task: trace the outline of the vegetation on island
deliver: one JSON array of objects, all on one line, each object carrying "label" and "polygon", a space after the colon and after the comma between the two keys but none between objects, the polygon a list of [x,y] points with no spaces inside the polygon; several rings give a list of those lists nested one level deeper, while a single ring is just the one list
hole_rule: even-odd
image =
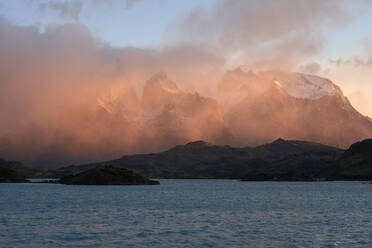
[{"label": "vegetation on island", "polygon": [[151,180],[138,174],[126,169],[122,168],[116,168],[109,166],[102,165],[82,172],[77,174],[66,176],[60,179],[57,183],[65,184],[70,185],[159,185],[158,181]]}]

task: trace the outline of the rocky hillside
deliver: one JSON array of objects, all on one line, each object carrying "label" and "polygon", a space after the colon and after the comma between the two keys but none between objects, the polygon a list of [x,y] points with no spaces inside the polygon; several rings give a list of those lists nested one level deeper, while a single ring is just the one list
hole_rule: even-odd
[{"label": "rocky hillside", "polygon": [[[240,179],[251,172],[269,165],[282,163],[281,164],[286,165],[286,161],[290,161],[293,165],[309,163],[306,161],[311,161],[311,164],[318,167],[329,164],[339,158],[343,151],[340,149],[310,142],[296,141],[287,141],[279,139],[272,143],[256,147],[235,148],[228,146],[217,146],[207,142],[199,141],[189,143],[185,145],[178,145],[167,151],[158,153],[134,155],[125,156],[119,159],[105,162],[103,164],[109,165],[120,168],[125,168],[130,169],[145,176],[155,178],[233,178]],[[60,177],[93,168],[99,164],[85,164],[87,165],[72,166],[61,168],[52,172],[52,176]]]},{"label": "rocky hillside", "polygon": [[367,139],[356,143],[350,146],[350,147],[342,156],[339,161],[339,173],[337,173],[337,179],[344,180],[352,180],[359,179],[368,180],[372,180],[372,139]]},{"label": "rocky hillside", "polygon": [[29,181],[24,178],[24,177],[17,172],[8,168],[0,167],[0,183],[24,183]]},{"label": "rocky hillside", "polygon": [[7,161],[5,160],[0,158],[0,168],[8,169],[15,172],[18,175],[23,178],[36,178],[41,176],[44,172],[39,170],[35,169],[25,166],[20,162],[14,161]]}]

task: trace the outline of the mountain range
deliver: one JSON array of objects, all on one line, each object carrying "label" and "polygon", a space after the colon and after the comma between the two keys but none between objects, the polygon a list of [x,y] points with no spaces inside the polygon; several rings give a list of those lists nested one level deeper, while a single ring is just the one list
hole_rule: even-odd
[{"label": "mountain range", "polygon": [[[218,84],[217,93],[212,97],[205,97],[196,92],[190,93],[181,89],[163,73],[155,75],[147,81],[143,89],[142,98],[137,97],[132,88],[113,101],[107,101],[100,106],[110,115],[118,115],[136,126],[140,142],[142,147],[137,147],[138,152],[152,152],[167,149],[177,144],[189,142],[195,140],[203,140],[220,145],[243,146],[255,146],[269,142],[280,137],[293,140],[306,140],[343,148],[347,148],[353,143],[372,136],[372,120],[358,112],[344,95],[339,87],[328,79],[306,74],[278,71],[252,72],[239,69],[227,71]],[[148,146],[155,149],[141,149]]]},{"label": "mountain range", "polygon": [[[124,155],[150,153],[167,150],[176,145],[201,140],[220,146],[245,147],[266,144],[280,137],[286,140],[304,140],[345,149],[355,142],[372,137],[372,120],[358,112],[351,104],[336,84],[327,79],[312,75],[292,72],[274,71],[253,72],[237,69],[226,72],[217,84],[216,92],[207,97],[197,92],[190,92],[178,85],[164,73],[156,74],[146,81],[140,93],[129,84],[123,84],[120,89],[97,97],[93,110],[69,114],[69,120],[64,120],[54,128],[36,128],[23,135],[23,131],[8,137],[0,137],[0,157],[21,161],[36,168],[56,168],[72,164],[82,164],[97,161],[107,161]],[[24,141],[31,140],[32,145]]]}]

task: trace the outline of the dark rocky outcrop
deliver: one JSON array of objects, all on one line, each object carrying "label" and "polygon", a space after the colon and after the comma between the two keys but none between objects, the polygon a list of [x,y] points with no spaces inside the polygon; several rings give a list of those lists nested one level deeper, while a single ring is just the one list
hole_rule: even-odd
[{"label": "dark rocky outcrop", "polygon": [[335,176],[337,180],[372,180],[372,139],[367,139],[360,142],[354,143],[356,144],[351,145],[349,149],[345,151],[345,152],[339,160],[338,165],[337,172]]},{"label": "dark rocky outcrop", "polygon": [[351,145],[339,158],[335,157],[314,156],[314,153],[307,153],[300,155],[291,155],[279,160],[275,160],[257,169],[252,171],[243,177],[243,180],[250,181],[265,181],[270,180],[287,181],[340,180],[372,180],[372,139],[368,139]]},{"label": "dark rocky outcrop", "polygon": [[27,180],[21,175],[17,172],[8,168],[0,167],[0,183],[21,183],[30,182]]},{"label": "dark rocky outcrop", "polygon": [[21,162],[13,161],[7,161],[3,159],[0,158],[0,167],[5,168],[12,170],[16,172],[21,176],[27,178],[37,178],[42,176],[44,172],[40,170],[33,168],[28,167],[23,165]]},{"label": "dark rocky outcrop", "polygon": [[58,183],[72,185],[157,185],[160,183],[157,181],[151,180],[124,168],[115,168],[111,166],[97,166],[97,167],[90,169],[74,175],[65,176],[58,181]]}]

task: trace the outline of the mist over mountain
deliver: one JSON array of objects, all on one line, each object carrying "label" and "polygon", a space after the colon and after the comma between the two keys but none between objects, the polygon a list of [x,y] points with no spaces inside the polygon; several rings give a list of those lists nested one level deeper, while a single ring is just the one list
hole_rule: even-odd
[{"label": "mist over mountain", "polygon": [[165,73],[158,73],[147,80],[143,88],[142,97],[138,97],[132,89],[126,90],[115,99],[111,101],[109,97],[105,100],[99,99],[100,112],[103,118],[115,118],[113,122],[119,125],[125,125],[127,121],[136,127],[131,130],[137,135],[139,140],[135,145],[139,151],[144,151],[151,152],[166,149],[177,144],[201,138],[220,144],[228,143],[232,138],[232,134],[224,122],[222,113],[219,105],[216,100],[202,96],[197,93],[188,93],[178,88],[175,82],[171,81]]},{"label": "mist over mountain", "polygon": [[[232,71],[227,71],[218,84],[218,90],[214,99],[202,97],[196,92],[192,94],[180,90],[175,82],[170,81],[164,73],[153,76],[144,86],[142,99],[138,102],[137,117],[133,118],[140,121],[144,131],[152,141],[153,147],[168,148],[174,145],[194,140],[206,140],[215,144],[240,146],[257,145],[270,142],[280,137],[287,139],[307,140],[344,148],[357,141],[372,136],[372,123],[370,119],[362,115],[353,107],[337,85],[327,79],[312,75],[280,71],[267,71],[255,73],[251,71],[246,72],[239,68]],[[124,115],[126,110],[119,107]],[[160,143],[165,139],[167,143]]]},{"label": "mist over mountain", "polygon": [[271,141],[278,137],[282,137],[288,139],[309,140],[330,145],[346,148],[351,144],[372,135],[372,123],[370,119],[362,115],[353,107],[337,85],[327,79],[311,75],[279,71],[270,71],[255,73],[251,71],[245,72],[240,69],[226,73],[219,85],[219,100],[224,109],[224,120],[234,133],[240,133],[236,141],[238,145],[255,145]]},{"label": "mist over mountain", "polygon": [[[337,85],[326,79],[311,75],[280,71],[266,71],[260,72],[246,71],[238,69],[226,72],[219,82],[217,92],[214,98],[204,97],[197,92],[191,93],[182,89],[164,73],[156,74],[146,81],[141,94],[137,93],[134,88],[126,84],[98,97],[94,103],[93,111],[85,113],[86,129],[77,133],[65,128],[59,130],[61,137],[56,139],[71,137],[64,146],[55,146],[53,152],[33,157],[31,153],[25,162],[37,166],[52,167],[75,163],[112,159],[125,154],[159,152],[174,146],[196,140],[205,140],[217,145],[254,146],[270,142],[280,137],[287,139],[311,141],[344,148],[355,142],[372,136],[372,121],[355,110]],[[17,143],[11,143],[2,154],[5,158],[7,148],[22,159],[24,155],[21,150],[17,151]],[[96,139],[86,139],[83,143],[84,137],[96,137]],[[39,149],[51,149],[47,145]],[[71,146],[78,150],[70,150]],[[81,124],[79,119],[75,119]]]}]

